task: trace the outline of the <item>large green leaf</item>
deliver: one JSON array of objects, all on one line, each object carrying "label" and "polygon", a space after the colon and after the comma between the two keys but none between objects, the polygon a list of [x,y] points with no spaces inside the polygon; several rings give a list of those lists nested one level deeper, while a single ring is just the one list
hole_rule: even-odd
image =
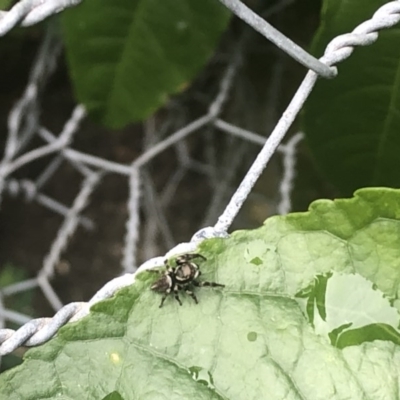
[{"label": "large green leaf", "polygon": [[400,288],[400,191],[392,189],[363,189],[352,199],[331,201],[323,200],[313,203],[309,212],[269,218],[259,230],[234,232],[229,239],[215,239],[204,242],[199,251],[209,259],[201,265],[205,279],[226,284],[224,289],[197,289],[198,305],[182,293],[183,306],[179,306],[172,296],[159,309],[160,295],[148,290],[155,278],[153,274],[146,272],[139,274],[134,285],[119,292],[115,297],[94,306],[89,316],[62,329],[56,338],[44,345],[27,352],[23,365],[0,375],[0,398],[12,400],[39,399],[104,399],[145,400],[220,399],[239,400],[280,399],[325,400],[398,399],[398,383],[400,376],[399,317],[397,300]]},{"label": "large green leaf", "polygon": [[[398,26],[387,31],[382,30],[376,43],[362,48],[356,48],[350,58],[338,65],[339,76],[332,80],[320,80],[305,106],[304,121],[304,128],[308,142],[317,163],[326,176],[346,194],[360,187],[381,185],[399,187],[400,181],[400,111],[400,27]],[[371,18],[374,12],[387,1],[383,0],[325,0],[320,27],[313,44],[313,52],[321,57],[328,42],[339,34],[351,32],[358,24]]]},{"label": "large green leaf", "polygon": [[0,10],[5,10],[9,8],[9,7],[12,2],[12,0],[0,0]]},{"label": "large green leaf", "polygon": [[168,99],[169,95],[179,91],[190,82],[211,55],[228,21],[229,13],[218,1],[212,0],[85,0],[78,6],[65,11],[62,16],[67,53],[73,83],[79,101],[83,103],[94,116],[105,124],[112,127],[120,127],[132,121],[146,118]]}]

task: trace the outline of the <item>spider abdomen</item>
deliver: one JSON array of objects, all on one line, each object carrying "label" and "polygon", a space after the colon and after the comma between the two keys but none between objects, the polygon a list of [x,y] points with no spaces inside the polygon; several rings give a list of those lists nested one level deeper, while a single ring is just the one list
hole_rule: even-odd
[{"label": "spider abdomen", "polygon": [[151,289],[157,292],[165,292],[174,285],[173,279],[170,275],[166,274],[165,273],[162,277],[155,282],[154,283],[151,287]]}]

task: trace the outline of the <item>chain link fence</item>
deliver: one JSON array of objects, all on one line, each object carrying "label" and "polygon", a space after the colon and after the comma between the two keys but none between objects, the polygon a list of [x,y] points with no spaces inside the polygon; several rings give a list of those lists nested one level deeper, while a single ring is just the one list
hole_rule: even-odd
[{"label": "chain link fence", "polygon": [[[111,296],[119,289],[133,283],[137,272],[162,265],[166,257],[195,250],[203,239],[213,237],[226,237],[244,202],[251,196],[255,183],[274,154],[281,158],[282,174],[279,179],[273,213],[286,214],[291,210],[291,197],[296,166],[296,150],[304,135],[300,131],[281,143],[319,77],[332,78],[338,74],[335,65],[350,56],[355,47],[369,45],[376,41],[379,30],[393,26],[400,21],[400,1],[393,1],[380,8],[371,19],[361,24],[351,33],[336,37],[327,47],[324,55],[319,61],[292,42],[239,0],[219,0],[234,14],[309,70],[287,108],[267,138],[262,134],[242,128],[239,124],[224,118],[224,110],[240,75],[244,38],[228,56],[217,92],[204,114],[188,122],[168,107],[162,118],[155,116],[144,123],[142,153],[129,164],[119,163],[74,148],[74,140],[86,115],[84,106],[77,105],[59,133],[51,132],[41,121],[41,101],[46,84],[57,67],[62,47],[53,25],[49,24],[42,44],[32,67],[28,83],[22,96],[9,113],[8,132],[0,167],[0,201],[6,196],[24,195],[26,199],[62,216],[62,222],[36,277],[5,286],[0,291],[0,356],[8,354],[21,346],[34,346],[45,342],[57,333],[59,328],[70,321],[75,321],[87,315],[92,305]],[[96,224],[82,213],[96,196],[94,192],[111,173],[125,178],[129,188],[126,204],[128,212],[121,265],[121,275],[107,283],[87,302],[76,302],[64,305],[52,284],[57,265],[79,227],[91,231]],[[196,173],[208,188],[207,202],[200,202],[201,218],[199,229],[188,242],[177,244],[169,212],[173,199],[182,195],[181,183],[190,173]],[[68,0],[51,1],[35,0],[22,0],[6,12],[0,12],[0,35],[4,35],[17,25],[29,26],[80,2]],[[35,318],[4,306],[8,297],[23,293],[33,288],[39,288],[56,313],[53,318]],[[81,176],[81,186],[72,203],[66,205],[45,193],[46,186],[65,162]],[[173,148],[173,166],[160,191],[156,183],[160,171],[151,169],[151,163]],[[36,179],[26,179],[15,173],[23,167],[42,159],[46,160],[45,167]],[[244,161],[249,144],[262,147],[236,190],[236,178],[246,165]],[[189,141],[195,134],[202,139],[205,150],[204,160],[200,161],[192,155]],[[274,13],[283,10],[290,2],[281,0],[269,12]],[[17,330],[5,328],[9,322],[23,326]],[[154,257],[161,249],[169,250],[164,256]],[[221,140],[225,140],[221,151],[218,146]]]}]

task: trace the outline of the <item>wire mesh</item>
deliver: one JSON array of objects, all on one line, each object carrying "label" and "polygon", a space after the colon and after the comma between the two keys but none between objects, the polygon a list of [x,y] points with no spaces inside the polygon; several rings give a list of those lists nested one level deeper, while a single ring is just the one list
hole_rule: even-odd
[{"label": "wire mesh", "polygon": [[[75,321],[87,315],[92,304],[111,296],[118,290],[133,283],[137,272],[162,265],[165,257],[193,251],[203,239],[211,237],[225,237],[243,204],[249,197],[258,178],[274,154],[282,158],[283,171],[278,189],[279,198],[275,212],[285,214],[291,210],[291,197],[296,168],[296,150],[303,137],[301,131],[282,144],[283,139],[313,88],[318,76],[333,77],[337,72],[333,66],[351,55],[354,47],[372,44],[377,38],[379,30],[393,26],[400,21],[400,1],[394,1],[381,7],[370,20],[363,23],[352,32],[336,38],[329,44],[323,57],[319,61],[291,42],[238,0],[220,0],[224,5],[310,70],[274,129],[268,137],[240,126],[225,119],[223,113],[241,68],[242,52],[239,45],[230,58],[219,84],[219,90],[210,103],[205,114],[183,125],[173,111],[159,124],[154,116],[145,123],[143,152],[130,163],[123,164],[75,149],[74,140],[86,115],[84,107],[77,105],[59,134],[54,134],[44,126],[40,118],[41,94],[56,66],[61,51],[61,45],[50,24],[33,66],[27,86],[22,96],[9,113],[7,138],[3,158],[0,163],[0,203],[3,196],[23,193],[26,199],[62,216],[63,220],[36,277],[8,285],[0,290],[0,356],[10,353],[21,345],[34,346],[45,342],[57,333],[59,328],[70,321]],[[82,213],[90,206],[95,190],[109,174],[117,174],[125,178],[129,188],[127,202],[128,213],[121,266],[122,275],[110,281],[87,302],[75,302],[64,306],[51,283],[57,264],[79,226],[91,230],[95,223]],[[211,192],[207,206],[205,204],[200,228],[188,242],[178,244],[167,218],[167,211],[179,190],[179,185],[190,171],[194,171],[208,181]],[[21,0],[9,12],[0,12],[0,35],[4,35],[15,26],[33,24],[80,1],[64,1]],[[29,316],[7,308],[5,302],[9,296],[21,293],[38,287],[56,313],[53,318],[33,319]],[[67,205],[43,193],[44,188],[65,162],[81,175],[81,187],[71,204]],[[150,166],[153,161],[172,148],[175,152],[175,169],[166,181],[161,191],[157,189]],[[235,184],[235,178],[242,167],[247,146],[236,146],[238,141],[263,147],[229,201],[229,195]],[[40,159],[50,159],[36,180],[16,178],[14,173]],[[196,160],[189,151],[187,139],[195,135],[204,138],[206,162]],[[215,136],[225,134],[227,139],[225,152],[217,157]],[[158,234],[168,252],[165,256],[153,257],[159,251]],[[8,321],[23,326],[16,330],[5,328]],[[236,148],[236,157],[232,161],[232,148]],[[40,146],[32,145],[39,140],[45,143]],[[139,259],[148,260],[139,267]],[[144,243],[143,250],[139,249],[138,243]]]}]

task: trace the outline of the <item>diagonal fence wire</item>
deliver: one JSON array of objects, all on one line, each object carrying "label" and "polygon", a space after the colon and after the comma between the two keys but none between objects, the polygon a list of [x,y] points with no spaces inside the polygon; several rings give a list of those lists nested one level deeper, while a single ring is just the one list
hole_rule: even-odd
[{"label": "diagonal fence wire", "polygon": [[[229,228],[244,202],[247,198],[255,183],[265,168],[310,94],[318,78],[318,74],[313,71],[309,71],[294,96],[292,100],[280,119],[278,123],[240,185],[231,199],[225,210],[219,218],[215,228],[218,231],[225,231]],[[330,66],[340,62],[344,60],[350,56],[356,46],[363,46],[372,44],[378,39],[378,30],[390,28],[400,21],[400,1],[394,1],[383,6],[376,12],[370,20],[365,22],[360,25],[351,33],[339,36],[331,41],[328,45],[324,55],[320,60]]]},{"label": "diagonal fence wire", "polygon": [[23,95],[10,112],[8,120],[8,134],[3,159],[0,163],[0,205],[1,207],[2,193],[5,187],[5,181],[7,177],[12,171],[11,161],[24,147],[31,139],[34,134],[38,124],[39,106],[38,100],[40,92],[42,91],[49,77],[55,69],[57,61],[61,48],[61,44],[57,36],[53,25],[50,25],[48,29],[33,66],[27,86]]},{"label": "diagonal fence wire", "polygon": [[[277,151],[283,155],[284,174],[280,187],[281,200],[277,210],[282,213],[290,211],[290,194],[293,187],[295,155],[296,148],[302,137],[301,133],[296,134],[285,144],[281,144],[285,135],[312,89],[319,75],[332,78],[336,73],[335,64],[350,56],[356,46],[370,45],[377,40],[379,30],[391,27],[400,21],[400,1],[393,1],[380,8],[371,19],[361,24],[351,33],[337,37],[327,46],[324,56],[319,60],[299,59],[305,53],[289,43],[290,50],[281,40],[279,46],[289,53],[296,52],[295,59],[311,68],[268,140],[258,134],[233,125],[222,119],[220,114],[228,96],[236,72],[240,65],[239,58],[233,58],[221,83],[220,90],[205,115],[199,118],[167,137],[152,144],[130,165],[116,163],[72,149],[70,140],[66,140],[68,128],[72,131],[67,139],[71,139],[84,115],[83,107],[76,109],[61,135],[56,137],[40,126],[39,135],[49,143],[37,151],[32,151],[16,158],[17,151],[3,157],[1,170],[4,186],[12,186],[13,179],[9,177],[10,171],[15,171],[25,163],[42,157],[55,149],[58,154],[81,169],[85,177],[82,187],[71,208],[65,210],[65,220],[38,277],[34,279],[7,286],[0,290],[0,324],[4,327],[4,319],[21,323],[26,321],[26,317],[5,309],[4,300],[8,296],[39,285],[55,309],[59,309],[53,318],[41,318],[30,321],[17,330],[0,329],[0,356],[8,354],[22,345],[31,346],[43,343],[55,335],[60,327],[71,321],[75,321],[88,314],[92,305],[111,296],[119,289],[134,283],[136,274],[144,270],[162,265],[165,258],[195,250],[201,241],[209,237],[226,237],[230,226],[272,155]],[[83,222],[81,211],[87,204],[90,195],[104,173],[115,173],[129,177],[130,185],[129,210],[124,261],[123,266],[126,272],[135,270],[137,260],[136,250],[139,237],[139,211],[141,191],[141,170],[164,151],[184,140],[204,127],[209,127],[263,146],[259,154],[215,225],[201,229],[192,238],[190,242],[177,244],[163,257],[155,257],[145,262],[133,273],[127,273],[110,281],[94,295],[89,302],[72,303],[65,306],[55,297],[49,282],[56,262],[79,222]],[[7,13],[0,14],[0,35],[20,23],[28,24],[40,10],[46,16],[66,7],[74,5],[79,1],[38,2],[22,0]],[[269,39],[271,28],[262,19],[254,17],[254,13],[237,0],[220,0],[229,8]],[[171,181],[174,187],[189,165],[211,176],[215,172],[187,157],[185,148],[180,146],[181,168]],[[49,166],[37,181],[38,187],[57,169],[60,161],[55,158],[51,167]],[[167,190],[163,193],[167,198],[172,196]],[[32,193],[37,189],[34,182]]]},{"label": "diagonal fence wire", "polygon": [[248,7],[241,0],[221,0],[219,1],[232,11],[236,15],[254,29],[277,46],[283,50],[294,59],[309,69],[314,71],[321,76],[327,78],[334,78],[337,73],[336,69],[332,68],[315,58],[276,29]]}]

